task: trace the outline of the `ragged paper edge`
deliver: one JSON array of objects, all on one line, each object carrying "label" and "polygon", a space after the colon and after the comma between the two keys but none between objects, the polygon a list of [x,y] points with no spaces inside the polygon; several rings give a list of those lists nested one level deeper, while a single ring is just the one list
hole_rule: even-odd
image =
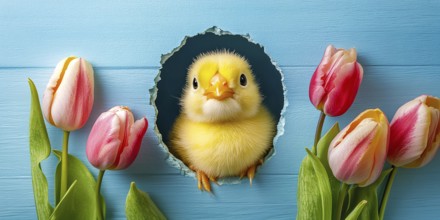
[{"label": "ragged paper edge", "polygon": [[[153,87],[149,90],[150,94],[150,105],[152,105],[155,111],[155,124],[154,131],[157,136],[159,141],[159,145],[163,151],[167,154],[166,161],[173,167],[179,169],[181,174],[185,176],[189,176],[196,178],[195,173],[190,169],[179,159],[174,156],[169,150],[168,146],[164,143],[162,135],[159,130],[157,124],[157,119],[158,111],[157,107],[155,103],[157,96],[158,89],[157,86],[158,82],[162,79],[160,78],[161,73],[163,64],[175,53],[181,49],[186,43],[187,39],[197,36],[202,35],[209,33],[212,33],[220,36],[225,35],[232,35],[244,37],[249,42],[254,44],[261,48],[263,52],[267,54],[263,46],[258,43],[254,42],[251,38],[249,34],[242,35],[238,34],[233,34],[229,31],[225,31],[215,26],[213,26],[205,31],[196,35],[192,36],[185,36],[180,45],[172,50],[170,53],[162,54],[160,62],[161,66],[157,75],[154,80],[155,83]],[[280,114],[280,118],[277,125],[277,132],[273,140],[273,146],[264,159],[264,163],[265,163],[274,156],[276,155],[276,144],[279,138],[284,134],[285,118],[285,114],[287,107],[289,104],[287,98],[287,88],[284,82],[284,74],[275,61],[268,55],[272,64],[277,70],[281,76],[281,83],[283,87],[283,94],[284,104]],[[217,181],[220,185],[225,184],[236,184],[241,183],[240,177],[224,177],[226,178],[221,178]]]}]

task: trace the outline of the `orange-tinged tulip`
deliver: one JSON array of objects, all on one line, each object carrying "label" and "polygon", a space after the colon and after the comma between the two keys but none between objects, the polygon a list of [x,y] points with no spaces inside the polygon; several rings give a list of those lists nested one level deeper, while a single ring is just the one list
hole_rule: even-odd
[{"label": "orange-tinged tulip", "polygon": [[432,160],[440,146],[440,99],[432,96],[422,95],[400,107],[395,114],[391,122],[390,129],[390,147],[388,155],[388,161],[392,164],[398,167],[402,166],[411,168],[422,167]]},{"label": "orange-tinged tulip", "polygon": [[92,110],[94,98],[94,72],[91,64],[82,58],[68,57],[59,62],[56,67],[53,74],[50,79],[43,96],[43,102],[42,107],[43,113],[47,121],[53,125],[66,131],[72,131],[83,127],[87,121]]},{"label": "orange-tinged tulip", "polygon": [[309,93],[309,97],[313,105],[318,109],[322,111],[327,115],[332,116],[338,116],[344,114],[352,104],[355,98],[363,77],[363,68],[357,61],[357,56],[356,51],[353,47],[349,50],[337,49],[330,44],[326,49],[326,50],[321,62],[315,71],[310,82]]},{"label": "orange-tinged tulip", "polygon": [[363,112],[346,127],[334,138],[329,147],[328,158],[330,167],[335,177],[341,181],[348,184],[357,184],[360,186],[367,186],[374,182],[380,175],[387,155],[389,135],[389,126],[387,118],[380,109],[370,109]]},{"label": "orange-tinged tulip", "polygon": [[114,170],[124,169],[131,165],[135,159],[139,151],[143,137],[145,134],[148,127],[148,122],[145,117],[135,121],[132,113],[128,107],[122,106],[117,106],[101,114],[96,121],[89,135],[86,148],[87,157],[91,164],[101,170],[109,169]]}]

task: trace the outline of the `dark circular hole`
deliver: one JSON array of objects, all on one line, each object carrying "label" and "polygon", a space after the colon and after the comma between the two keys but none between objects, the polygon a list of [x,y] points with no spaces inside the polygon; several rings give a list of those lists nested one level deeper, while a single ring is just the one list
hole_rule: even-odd
[{"label": "dark circular hole", "polygon": [[[188,69],[196,57],[203,53],[219,50],[225,50],[232,51],[246,58],[250,65],[260,88],[260,91],[263,97],[263,104],[268,108],[278,125],[285,104],[284,89],[282,78],[282,74],[265,52],[262,46],[250,41],[248,37],[240,35],[234,35],[214,28],[192,37],[187,37],[179,48],[175,49],[172,53],[164,56],[159,74],[160,79],[157,83],[152,95],[152,103],[157,110],[156,127],[161,144],[168,152],[171,151],[169,142],[169,138],[172,127],[180,111],[180,100],[185,83]],[[181,161],[172,156],[174,166],[176,166],[176,161],[180,164],[180,168],[183,169]],[[243,86],[247,84],[247,79],[240,77],[240,83]],[[198,84],[196,79],[193,80],[193,88],[197,88]],[[185,172],[192,172],[189,170],[182,170]],[[268,156],[274,152],[270,152]]]}]

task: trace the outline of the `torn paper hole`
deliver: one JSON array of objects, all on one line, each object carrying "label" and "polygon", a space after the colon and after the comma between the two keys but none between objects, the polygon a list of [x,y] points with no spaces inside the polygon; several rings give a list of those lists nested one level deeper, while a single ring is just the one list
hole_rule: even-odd
[{"label": "torn paper hole", "polygon": [[[249,35],[239,35],[224,31],[216,27],[212,27],[201,33],[194,36],[186,36],[178,47],[174,49],[168,54],[162,55],[161,62],[161,67],[158,74],[155,79],[155,85],[150,91],[150,101],[156,111],[155,130],[159,140],[159,145],[168,154],[167,162],[172,166],[180,170],[183,175],[195,177],[194,172],[187,167],[180,159],[170,153],[169,136],[173,125],[180,112],[180,107],[179,103],[186,80],[186,76],[188,68],[197,56],[203,53],[218,50],[227,50],[232,51],[245,57],[252,67],[253,72],[258,83],[262,94],[264,98],[263,103],[269,110],[272,114],[277,123],[277,132],[273,140],[273,147],[265,158],[265,162],[274,156],[278,138],[284,133],[284,114],[287,106],[286,89],[282,72],[265,52],[262,46],[252,41]],[[220,184],[227,183],[240,183],[239,177],[224,178],[218,180]]]}]

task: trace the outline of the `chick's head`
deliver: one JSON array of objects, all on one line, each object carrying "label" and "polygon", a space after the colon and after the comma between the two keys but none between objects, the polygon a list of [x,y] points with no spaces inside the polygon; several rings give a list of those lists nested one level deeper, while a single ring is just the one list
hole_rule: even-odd
[{"label": "chick's head", "polygon": [[203,122],[218,122],[251,117],[255,115],[260,107],[262,99],[256,82],[249,64],[244,58],[239,55],[232,52],[224,51],[219,52],[213,52],[197,57],[189,69],[187,78],[187,82],[181,102],[183,108],[183,112],[192,120]]}]

